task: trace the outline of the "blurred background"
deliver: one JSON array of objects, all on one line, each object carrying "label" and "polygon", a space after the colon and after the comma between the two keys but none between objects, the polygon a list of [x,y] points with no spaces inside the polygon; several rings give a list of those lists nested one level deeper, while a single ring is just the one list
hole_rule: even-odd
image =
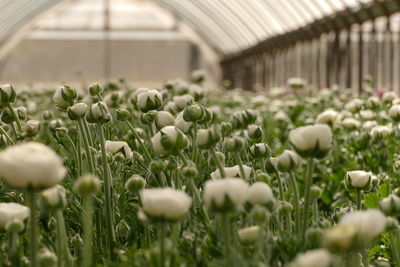
[{"label": "blurred background", "polygon": [[189,79],[192,71],[203,68],[207,76],[209,86],[219,85],[224,80],[227,87],[239,87],[250,90],[259,90],[284,85],[289,77],[302,77],[315,88],[322,88],[334,85],[359,91],[365,79],[371,80],[371,86],[380,89],[400,90],[400,42],[399,38],[400,16],[400,0],[85,0],[0,0],[0,81],[6,83],[34,84],[41,83],[78,83],[83,85],[96,81],[114,80],[122,78],[134,85],[151,87],[173,78]]}]

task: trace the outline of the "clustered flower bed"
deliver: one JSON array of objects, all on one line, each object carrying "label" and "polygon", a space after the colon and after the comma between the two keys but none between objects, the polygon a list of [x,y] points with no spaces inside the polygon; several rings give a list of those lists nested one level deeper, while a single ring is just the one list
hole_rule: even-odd
[{"label": "clustered flower bed", "polygon": [[289,87],[295,93],[287,94],[283,88],[272,89],[265,95],[238,90],[204,93],[202,73],[196,73],[191,84],[181,80],[169,81],[157,89],[131,88],[123,81],[103,85],[92,85],[86,93],[80,94],[68,85],[51,92],[17,94],[11,85],[0,85],[1,122],[0,129],[0,245],[0,266],[155,266],[293,266],[310,267],[347,266],[400,266],[400,242],[398,218],[400,214],[399,180],[400,156],[396,153],[399,146],[400,99],[393,91],[374,97],[366,84],[363,94],[358,95],[332,88],[314,92],[300,78],[290,79]]}]

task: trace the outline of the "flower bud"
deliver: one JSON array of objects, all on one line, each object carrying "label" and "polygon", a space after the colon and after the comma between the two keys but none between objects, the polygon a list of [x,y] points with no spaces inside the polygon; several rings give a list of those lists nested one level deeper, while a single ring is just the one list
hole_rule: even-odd
[{"label": "flower bud", "polygon": [[40,128],[40,121],[36,120],[37,119],[34,119],[27,121],[25,125],[25,132],[28,137],[32,137],[36,135],[39,132]]},{"label": "flower bud", "polygon": [[204,96],[204,89],[200,86],[195,84],[191,84],[189,88],[189,94],[193,96],[195,101],[197,101],[201,100]]},{"label": "flower bud", "polygon": [[54,114],[50,113],[52,112],[47,110],[43,112],[42,116],[45,121],[50,121],[52,119],[53,115]]},{"label": "flower bud", "polygon": [[67,136],[68,134],[68,129],[65,127],[59,127],[55,129],[55,133],[57,137],[58,138],[60,139]]},{"label": "flower bud", "polygon": [[293,205],[291,203],[284,201],[280,201],[278,210],[279,214],[285,215],[290,214],[293,210]]},{"label": "flower bud", "polygon": [[197,136],[196,143],[200,149],[209,149],[215,146],[219,141],[221,137],[220,138],[219,132],[220,131],[215,128],[212,128],[208,129],[201,129],[197,131]]},{"label": "flower bud", "polygon": [[131,178],[129,178],[125,184],[125,187],[127,191],[133,194],[135,194],[144,188],[146,184],[146,180],[139,175],[132,175]]},{"label": "flower bud", "polygon": [[64,124],[62,120],[58,119],[53,119],[55,120],[51,120],[49,124],[49,126],[50,130],[55,131],[57,127],[58,128],[64,126]]},{"label": "flower bud", "polygon": [[1,121],[6,124],[9,124],[13,122],[14,120],[14,119],[9,110],[8,109],[4,109],[1,114]]},{"label": "flower bud", "polygon": [[[221,152],[217,151],[216,154],[218,159],[222,164],[223,166],[225,163],[225,154]],[[208,165],[213,168],[216,168],[217,166],[216,160],[212,157],[209,157],[208,160]]]},{"label": "flower bud", "polygon": [[392,217],[387,217],[386,222],[386,231],[390,232],[391,231],[399,230],[400,228],[400,227],[399,223],[397,219]]},{"label": "flower bud", "polygon": [[25,228],[25,226],[22,220],[17,218],[12,218],[6,223],[5,228],[7,232],[12,233],[17,233],[17,234],[22,232]]},{"label": "flower bud", "polygon": [[141,113],[139,118],[141,123],[146,124],[144,125],[149,125],[153,123],[156,119],[159,111],[153,110],[150,111],[145,113]]},{"label": "flower bud", "polygon": [[188,137],[179,130],[174,126],[168,126],[161,129],[151,140],[154,151],[162,156],[171,155],[169,154],[176,155],[180,151],[186,149],[189,144]]},{"label": "flower bud", "polygon": [[263,130],[260,126],[254,125],[249,125],[247,131],[248,131],[248,135],[250,139],[255,140],[257,141],[262,139],[264,134]]},{"label": "flower bud", "polygon": [[197,103],[196,103],[186,106],[183,112],[183,117],[185,121],[190,122],[195,122],[200,120],[203,119],[205,111],[203,107],[199,104]]},{"label": "flower bud", "polygon": [[259,226],[251,226],[253,227],[248,227],[238,230],[238,234],[239,240],[243,245],[249,245],[254,243],[258,240],[259,236],[260,228]]},{"label": "flower bud", "polygon": [[232,133],[233,129],[232,124],[229,122],[222,122],[220,128],[221,126],[221,133],[223,137],[227,137],[228,136]]},{"label": "flower bud", "polygon": [[131,112],[130,114],[129,110],[121,108],[119,108],[116,110],[115,117],[116,115],[116,120],[121,121],[127,121],[131,116]]},{"label": "flower bud", "polygon": [[83,103],[77,103],[67,109],[67,113],[70,120],[79,120],[79,119],[84,117],[85,116],[88,109],[88,108],[87,104]]},{"label": "flower bud", "polygon": [[204,125],[213,121],[214,115],[214,114],[211,110],[207,108],[203,108],[204,114],[203,118],[202,119],[198,121],[198,123]]},{"label": "flower bud", "polygon": [[57,264],[58,260],[56,255],[52,252],[46,248],[44,248],[38,253],[37,257],[38,265],[41,267],[55,267]]},{"label": "flower bud", "polygon": [[368,191],[370,189],[371,185],[371,173],[363,171],[350,171],[346,173],[345,180],[345,184],[347,189],[350,190],[358,189],[360,190],[364,190]]},{"label": "flower bud", "polygon": [[310,189],[310,193],[311,201],[315,201],[319,199],[321,197],[322,193],[322,189],[319,187],[315,185],[312,185]]},{"label": "flower bud", "polygon": [[272,189],[266,184],[262,182],[257,182],[250,186],[250,187],[247,193],[247,199],[246,197],[247,202],[248,202],[254,205],[259,205],[267,207],[270,211],[272,211],[274,207],[275,199],[273,195]]},{"label": "flower bud", "polygon": [[88,122],[93,123],[101,123],[101,124],[109,122],[111,119],[111,115],[108,110],[107,106],[103,102],[99,102],[89,106],[89,110],[87,115],[86,118]]},{"label": "flower bud", "polygon": [[169,112],[165,111],[159,111],[155,120],[155,124],[157,128],[159,130],[167,126],[174,126],[175,124],[175,119],[173,115]]},{"label": "flower bud", "polygon": [[297,77],[292,77],[287,80],[288,87],[295,91],[298,90],[304,89],[306,87],[307,83],[307,81],[305,79]]},{"label": "flower bud", "polygon": [[166,165],[164,161],[160,159],[153,159],[150,164],[149,167],[150,172],[154,174],[156,174],[160,173],[164,171],[166,167]]},{"label": "flower bud", "polygon": [[92,85],[88,88],[88,90],[90,95],[92,96],[96,96],[102,93],[103,89],[99,84],[94,84]]},{"label": "flower bud", "polygon": [[0,107],[4,107],[5,106],[9,103],[11,103],[15,102],[16,97],[16,93],[12,85],[10,84],[3,84],[5,85],[0,85]]},{"label": "flower bud", "polygon": [[381,201],[379,205],[380,209],[387,215],[398,215],[400,212],[400,198],[394,194],[392,194],[387,197],[381,200]]},{"label": "flower bud", "polygon": [[123,239],[127,239],[129,236],[131,232],[131,229],[127,222],[123,219],[116,225],[116,233],[118,236],[119,237]]},{"label": "flower bud", "polygon": [[261,224],[268,220],[271,214],[269,210],[266,208],[262,206],[258,205],[254,205],[251,210],[250,213],[250,218],[254,220],[257,224]]},{"label": "flower bud", "polygon": [[298,155],[294,152],[289,150],[285,150],[282,154],[275,158],[275,164],[277,168],[280,172],[291,172],[297,169],[300,163],[300,159]]},{"label": "flower bud", "polygon": [[197,168],[195,164],[192,162],[182,168],[181,171],[182,176],[186,178],[193,178],[197,176],[198,174]]},{"label": "flower bud", "polygon": [[324,233],[322,229],[318,227],[314,227],[307,229],[307,230],[305,234],[306,239],[306,243],[311,247],[321,247],[324,237]]},{"label": "flower bud", "polygon": [[91,174],[87,174],[87,175],[80,177],[74,184],[74,191],[83,196],[93,194],[95,194],[99,192],[101,188],[101,182],[95,175]]},{"label": "flower bud", "polygon": [[17,107],[15,110],[19,119],[22,121],[25,121],[26,120],[28,116],[27,115],[27,108],[23,106],[19,106],[21,107]]},{"label": "flower bud", "polygon": [[395,121],[398,122],[400,121],[400,104],[395,104],[397,105],[394,105],[390,108],[388,112],[390,117]]},{"label": "flower bud", "polygon": [[266,173],[259,170],[258,170],[255,175],[255,181],[258,182],[262,182],[268,184],[270,181],[271,180],[269,175]]},{"label": "flower bud", "polygon": [[270,149],[267,143],[259,143],[251,146],[249,150],[252,157],[256,158],[257,159],[270,157]]},{"label": "flower bud", "polygon": [[74,100],[78,97],[77,93],[75,89],[67,85],[65,85],[57,89],[53,97],[53,100],[57,107],[58,107],[63,110],[66,110],[69,106],[73,105]]},{"label": "flower bud", "polygon": [[57,185],[45,190],[41,193],[40,199],[41,207],[46,210],[48,209],[50,210],[54,210],[63,209],[67,206],[66,192],[65,188],[60,185]]},{"label": "flower bud", "polygon": [[169,112],[174,115],[179,112],[179,110],[175,103],[171,101],[167,102],[164,106],[164,110],[168,112]]},{"label": "flower bud", "polygon": [[238,136],[233,136],[235,137],[227,138],[225,140],[225,147],[227,151],[232,152],[238,152],[242,150],[244,148],[245,142],[243,138]]},{"label": "flower bud", "polygon": [[178,109],[181,110],[185,109],[186,106],[191,104],[192,102],[193,104],[194,99],[191,95],[185,94],[186,95],[175,96],[173,97],[173,101]]},{"label": "flower bud", "polygon": [[155,110],[160,109],[163,103],[162,100],[162,96],[160,92],[157,90],[148,90],[150,91],[143,92],[137,95],[137,102],[136,104],[140,111],[145,112],[147,112],[151,110]]},{"label": "flower bud", "polygon": [[351,252],[353,244],[355,240],[357,233],[356,225],[338,225],[326,231],[324,240],[325,246],[330,252],[335,253],[342,253]]},{"label": "flower bud", "polygon": [[204,82],[205,78],[205,71],[201,69],[196,70],[192,71],[191,76],[192,83],[193,82],[197,84],[202,84]]},{"label": "flower bud", "polygon": [[136,108],[137,106],[138,95],[144,92],[147,92],[151,90],[147,88],[143,88],[143,87],[141,88],[137,88],[136,91],[134,91],[130,97],[130,101]]}]

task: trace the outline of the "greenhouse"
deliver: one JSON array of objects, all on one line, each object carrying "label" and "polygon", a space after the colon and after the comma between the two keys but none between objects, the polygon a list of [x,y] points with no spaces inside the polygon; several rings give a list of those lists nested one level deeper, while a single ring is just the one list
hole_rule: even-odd
[{"label": "greenhouse", "polygon": [[90,267],[99,266],[122,267],[338,267],[400,266],[400,48],[400,0],[0,0],[0,267]]}]

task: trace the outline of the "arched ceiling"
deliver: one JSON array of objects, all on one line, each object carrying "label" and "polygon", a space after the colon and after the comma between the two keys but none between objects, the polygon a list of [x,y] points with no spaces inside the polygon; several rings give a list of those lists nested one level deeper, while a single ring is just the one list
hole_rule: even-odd
[{"label": "arched ceiling", "polygon": [[[367,4],[373,0],[130,0],[134,1],[150,1],[171,12],[175,17],[193,28],[202,39],[220,55],[228,55],[250,47],[268,38],[297,29],[325,16],[329,16],[345,9],[359,9],[363,4]],[[0,47],[6,44],[13,36],[45,11],[60,3],[75,0],[0,0]],[[108,0],[112,3],[119,0]]]}]

